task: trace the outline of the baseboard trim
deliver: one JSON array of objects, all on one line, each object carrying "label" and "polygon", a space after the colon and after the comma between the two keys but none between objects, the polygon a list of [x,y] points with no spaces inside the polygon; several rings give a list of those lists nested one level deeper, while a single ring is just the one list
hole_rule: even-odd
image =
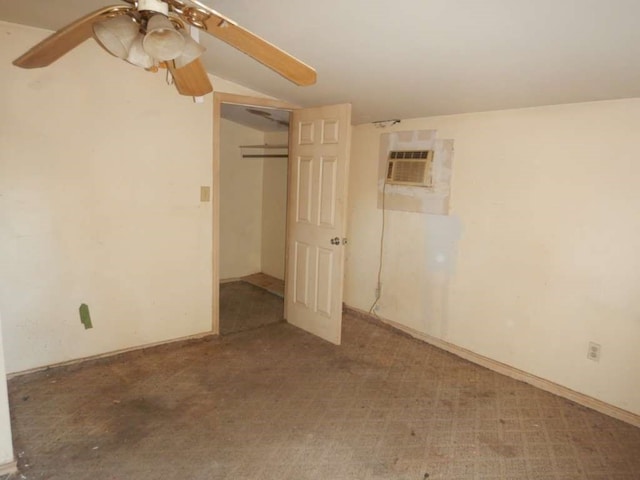
[{"label": "baseboard trim", "polygon": [[17,461],[14,460],[8,463],[0,464],[0,475],[6,475],[16,473],[18,470],[17,465]]},{"label": "baseboard trim", "polygon": [[234,277],[230,278],[220,279],[219,282],[220,284],[237,282],[242,281],[242,277]]},{"label": "baseboard trim", "polygon": [[640,427],[640,415],[633,413],[540,377],[476,353],[466,349],[415,330],[388,319],[373,315],[357,308],[345,305],[345,311],[359,317],[375,323],[382,323],[443,350],[476,364],[514,379],[521,381],[589,408],[637,427]]},{"label": "baseboard trim", "polygon": [[185,343],[204,339],[210,337],[217,337],[217,335],[211,332],[203,332],[203,333],[191,335],[183,337],[126,348],[104,353],[56,363],[17,372],[7,373],[7,380],[22,376],[45,371],[57,368],[62,368],[77,365],[82,363],[106,359],[129,353],[141,351],[174,344]]}]

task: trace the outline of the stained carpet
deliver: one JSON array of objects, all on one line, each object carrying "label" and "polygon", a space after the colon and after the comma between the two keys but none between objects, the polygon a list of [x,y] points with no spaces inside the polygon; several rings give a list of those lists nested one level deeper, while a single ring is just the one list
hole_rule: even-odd
[{"label": "stained carpet", "polygon": [[283,322],[228,336],[156,348],[108,359],[15,378],[9,382],[15,445],[21,474],[13,478],[61,480],[193,479],[326,479],[330,480],[381,479],[431,480],[435,479],[636,480],[640,478],[640,430],[520,382],[492,372],[379,325],[345,315],[342,347],[334,346]]}]

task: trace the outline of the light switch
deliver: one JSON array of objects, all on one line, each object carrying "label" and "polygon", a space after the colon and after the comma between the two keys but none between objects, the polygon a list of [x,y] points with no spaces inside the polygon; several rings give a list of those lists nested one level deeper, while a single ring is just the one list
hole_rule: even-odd
[{"label": "light switch", "polygon": [[200,201],[203,202],[209,202],[210,200],[210,187],[208,186],[201,186],[200,191]]}]

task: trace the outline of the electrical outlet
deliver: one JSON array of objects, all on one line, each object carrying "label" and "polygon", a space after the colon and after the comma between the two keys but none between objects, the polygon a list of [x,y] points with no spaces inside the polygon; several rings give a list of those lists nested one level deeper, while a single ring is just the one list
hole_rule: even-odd
[{"label": "electrical outlet", "polygon": [[594,342],[589,342],[587,356],[588,359],[598,362],[600,360],[601,352],[601,345],[598,344]]}]

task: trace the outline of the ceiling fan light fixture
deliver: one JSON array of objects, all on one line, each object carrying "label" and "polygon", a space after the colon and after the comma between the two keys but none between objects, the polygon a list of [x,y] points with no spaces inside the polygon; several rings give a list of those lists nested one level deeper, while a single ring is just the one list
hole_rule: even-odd
[{"label": "ceiling fan light fixture", "polygon": [[132,18],[127,15],[120,15],[95,23],[93,26],[94,35],[99,44],[110,53],[115,56],[123,59],[127,57],[130,48],[133,42],[139,33],[139,26]]},{"label": "ceiling fan light fixture", "polygon": [[129,51],[127,56],[126,61],[136,66],[144,68],[152,68],[156,63],[153,57],[148,54],[143,47],[143,35],[139,34],[134,40]]},{"label": "ceiling fan light fixture", "polygon": [[181,33],[176,30],[172,22],[165,16],[161,14],[154,14],[147,22],[146,34],[142,40],[145,51],[154,58],[160,61],[166,61],[175,59],[182,54],[185,44],[185,39]]},{"label": "ceiling fan light fixture", "polygon": [[180,33],[183,37],[185,41],[183,50],[180,56],[177,57],[174,61],[176,68],[181,68],[196,60],[204,53],[205,49],[204,47],[194,40],[188,32],[184,30],[180,30]]},{"label": "ceiling fan light fixture", "polygon": [[167,3],[161,0],[138,0],[137,5],[138,3],[137,9],[140,11],[151,11],[163,14],[168,16],[169,11],[169,7]]}]

